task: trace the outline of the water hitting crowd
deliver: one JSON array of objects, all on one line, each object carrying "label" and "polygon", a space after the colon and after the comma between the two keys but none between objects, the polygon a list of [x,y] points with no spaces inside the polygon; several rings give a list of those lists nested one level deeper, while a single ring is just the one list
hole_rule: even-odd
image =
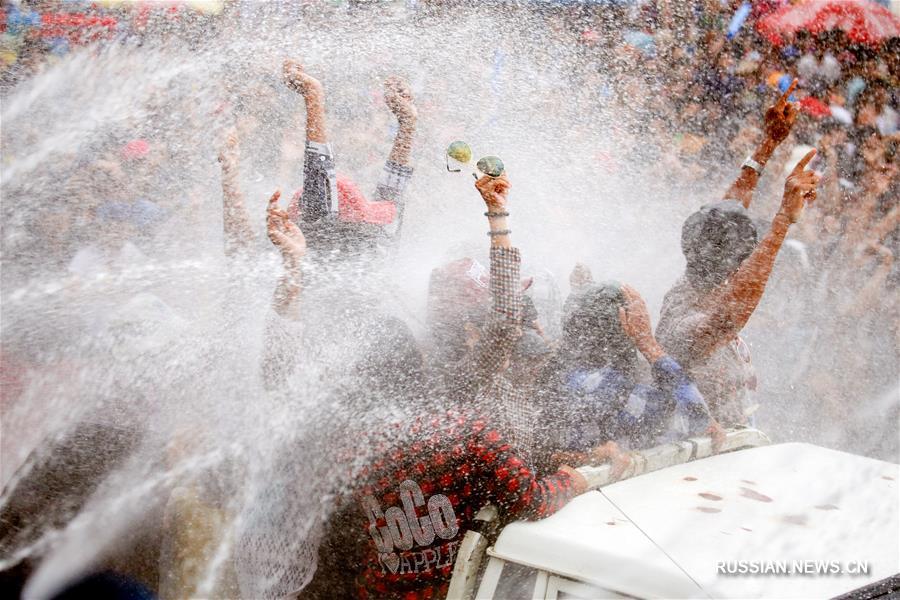
[{"label": "water hitting crowd", "polygon": [[[4,581],[37,597],[55,595],[68,586],[148,587],[160,596],[442,597],[460,540],[482,505],[494,503],[506,520],[549,516],[587,486],[575,467],[609,462],[616,477],[628,472],[633,451],[692,436],[710,436],[717,446],[728,429],[758,425],[785,439],[807,439],[895,459],[890,416],[897,416],[898,312],[897,37],[876,45],[851,43],[840,30],[798,35],[782,48],[751,32],[728,39],[719,3],[698,3],[694,13],[681,14],[665,1],[626,8],[504,6],[502,11],[438,5],[399,18],[371,8],[340,14],[326,9],[280,14],[248,5],[195,28],[146,30],[44,62],[31,44],[27,64],[8,67],[3,112],[3,482],[0,560]],[[444,170],[443,146],[462,136],[503,156],[509,172],[470,180]],[[303,40],[299,48],[246,37],[248,31],[282,32],[289,27]],[[446,45],[459,38],[487,56],[448,61]],[[645,283],[661,308],[656,326],[640,290]],[[618,219],[625,235],[601,228]],[[497,42],[476,33],[494,26]],[[360,182],[378,180],[370,196]]]}]

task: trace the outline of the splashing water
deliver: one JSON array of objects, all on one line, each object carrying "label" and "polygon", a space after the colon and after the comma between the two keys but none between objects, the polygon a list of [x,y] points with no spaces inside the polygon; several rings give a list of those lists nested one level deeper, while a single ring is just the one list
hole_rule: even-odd
[{"label": "splashing water", "polygon": [[[287,12],[270,11],[226,24],[198,45],[178,42],[112,45],[75,51],[4,97],[2,113],[2,333],[4,370],[0,571],[33,560],[28,597],[49,597],[80,575],[110,564],[158,585],[161,592],[190,589],[195,596],[279,597],[304,587],[315,568],[315,539],[335,494],[348,485],[351,466],[367,459],[349,432],[371,429],[391,415],[390,398],[341,392],[355,381],[354,364],[378,314],[397,316],[423,336],[426,288],[430,269],[453,257],[485,255],[484,225],[470,179],[445,172],[442,151],[451,140],[468,139],[478,155],[501,155],[513,183],[514,241],[524,252],[526,274],[539,275],[549,296],[557,296],[576,260],[604,278],[624,280],[644,293],[653,314],[684,267],[679,249],[680,223],[695,207],[720,196],[737,163],[719,165],[715,176],[696,183],[673,178],[650,147],[665,135],[663,116],[653,116],[648,94],[597,101],[614,77],[613,65],[604,65],[588,87],[574,85],[581,58],[555,42],[551,23],[535,10],[510,6],[505,12],[462,11],[449,18],[413,18],[381,13],[332,13],[327,23],[299,21]],[[306,329],[295,336],[296,359],[302,365],[281,391],[267,392],[260,368],[271,297],[280,266],[263,233],[265,202],[273,189],[293,190],[302,186],[303,102],[280,82],[281,59],[295,56],[324,83],[338,170],[373,189],[390,143],[393,121],[378,95],[384,77],[397,72],[410,80],[421,113],[402,239],[382,260],[322,266],[304,302]],[[829,445],[896,459],[897,446],[882,414],[898,412],[896,341],[873,339],[881,364],[858,371],[861,411],[854,430],[840,428],[847,407],[833,397],[821,411],[804,410],[817,396],[804,379],[803,351],[846,331],[823,304],[797,306],[779,272],[748,332],[763,372],[760,419],[775,426],[774,437],[825,437]],[[258,233],[258,262],[227,261],[223,255],[221,175],[216,157],[235,105],[242,152],[242,187]],[[131,221],[100,217],[112,205],[139,198],[147,208]],[[147,155],[135,161],[120,154],[130,140],[150,140]],[[181,539],[193,540],[195,559],[180,556]],[[859,429],[871,431],[869,447],[853,445]],[[880,314],[868,319],[865,333],[877,332]],[[778,263],[783,272],[797,267],[789,255]],[[793,317],[787,330],[772,315]]]}]

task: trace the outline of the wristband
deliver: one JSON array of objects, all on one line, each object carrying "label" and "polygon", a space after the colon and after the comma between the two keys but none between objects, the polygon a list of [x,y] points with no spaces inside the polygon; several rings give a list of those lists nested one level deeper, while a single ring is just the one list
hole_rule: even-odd
[{"label": "wristband", "polygon": [[492,237],[496,236],[507,235],[511,233],[511,230],[507,229],[504,230],[492,231],[487,232],[487,235]]},{"label": "wristband", "polygon": [[751,169],[755,171],[759,175],[761,175],[764,166],[753,159],[752,156],[748,156],[742,164],[742,168],[746,167]]},{"label": "wristband", "polygon": [[483,213],[484,215],[485,216],[490,218],[497,217],[508,217],[510,213],[508,212],[489,212],[491,211]]}]

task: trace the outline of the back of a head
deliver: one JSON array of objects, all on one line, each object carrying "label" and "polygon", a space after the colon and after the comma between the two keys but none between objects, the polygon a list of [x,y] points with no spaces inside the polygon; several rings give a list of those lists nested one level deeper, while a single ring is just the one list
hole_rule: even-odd
[{"label": "back of a head", "polygon": [[746,209],[739,202],[732,200],[726,200],[706,205],[688,217],[683,226],[681,243],[686,262],[686,278],[693,288],[703,290],[712,289],[725,281],[754,250],[758,242],[757,228]]},{"label": "back of a head", "polygon": [[429,280],[427,306],[427,324],[433,346],[440,349],[441,356],[452,363],[459,359],[466,350],[466,325],[480,327],[487,315],[490,304],[489,281],[489,271],[476,260],[469,258],[464,258],[449,262],[432,270]]},{"label": "back of a head", "polygon": [[576,361],[580,367],[598,368],[608,366],[632,376],[637,366],[637,351],[633,342],[623,330],[619,317],[619,309],[624,306],[625,300],[620,284],[616,282],[605,282],[588,287],[578,297],[577,303],[563,326],[563,349],[568,361]]}]

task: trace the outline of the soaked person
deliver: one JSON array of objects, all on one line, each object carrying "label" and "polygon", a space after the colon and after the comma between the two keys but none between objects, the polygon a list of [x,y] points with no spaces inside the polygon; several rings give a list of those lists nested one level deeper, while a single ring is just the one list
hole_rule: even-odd
[{"label": "soaked person", "polygon": [[[320,550],[316,578],[302,596],[311,598],[360,597],[397,598],[431,598],[445,596],[456,555],[465,531],[473,525],[475,514],[488,502],[497,506],[505,517],[534,519],[549,516],[586,488],[586,482],[578,472],[564,465],[551,475],[538,478],[508,441],[505,429],[490,416],[491,408],[470,397],[463,402],[435,397],[423,378],[415,385],[408,385],[393,401],[393,415],[401,415],[400,420],[381,420],[375,410],[356,444],[370,450],[372,457],[361,465],[358,460],[348,466],[353,489],[339,496]],[[520,252],[511,243],[505,218],[491,217],[491,323],[476,355],[481,362],[471,362],[472,368],[489,374],[506,367],[510,349],[504,332],[508,323],[520,320],[519,283]],[[286,270],[275,292],[273,307],[281,317],[299,318],[300,272],[298,267],[307,247],[303,234],[286,212],[277,208],[278,194],[270,202],[268,225],[270,239],[281,251]],[[509,183],[505,176],[494,179],[485,176],[476,183],[490,213],[504,213]],[[379,375],[391,381],[401,373],[384,369]],[[407,355],[407,360],[421,365],[421,354]],[[416,369],[406,369],[402,373],[415,375]]]},{"label": "soaked person", "polygon": [[358,243],[366,246],[387,241],[399,233],[404,211],[403,195],[413,172],[410,162],[411,146],[416,127],[417,112],[408,84],[398,77],[390,77],[384,83],[384,101],[398,121],[398,130],[373,201],[368,201],[351,178],[336,176],[334,154],[328,137],[325,116],[325,96],[322,84],[306,72],[298,61],[286,60],[282,69],[285,83],[303,96],[307,111],[303,191],[294,195],[288,212],[295,223],[302,226],[312,250],[353,249]]},{"label": "soaked person", "polygon": [[[408,84],[398,77],[390,77],[384,83],[384,102],[398,120],[398,130],[375,193],[376,201],[369,201],[352,179],[336,175],[334,153],[327,134],[324,89],[320,81],[308,74],[298,62],[285,59],[283,67],[284,83],[303,97],[306,107],[306,116],[303,189],[294,193],[288,211],[292,221],[303,226],[310,249],[324,254],[333,251],[354,252],[384,244],[399,235],[404,211],[404,192],[412,176],[411,151],[418,113]],[[236,132],[230,132],[219,156],[223,177],[224,220],[226,253],[230,256],[251,246],[255,237],[248,217],[239,183],[239,146]]]},{"label": "soaked person", "polygon": [[[546,404],[545,421],[550,424],[547,437],[552,445],[546,450],[556,453],[552,462],[572,461],[576,464],[612,460],[615,476],[626,466],[628,457],[621,452],[620,446],[633,449],[648,447],[693,435],[711,434],[716,444],[721,442],[723,432],[710,414],[702,395],[678,363],[666,354],[654,337],[646,305],[636,290],[626,285],[609,282],[591,285],[580,292],[564,325],[561,346],[542,379],[542,404]],[[652,369],[652,384],[639,383],[642,355]]]},{"label": "soaked person", "polygon": [[750,405],[749,391],[756,386],[748,348],[739,335],[760,301],[777,255],[791,226],[798,220],[804,207],[815,200],[819,175],[804,169],[816,153],[814,149],[801,159],[786,180],[781,205],[767,232],[762,235],[747,211],[764,162],[775,148],[787,135],[796,116],[796,109],[788,100],[796,81],[766,114],[766,138],[756,153],[743,164],[741,174],[729,191],[734,198],[704,206],[685,221],[682,231],[682,249],[687,262],[685,274],[665,296],[656,335],[665,350],[683,366],[696,383],[711,409],[713,416],[725,427],[748,424],[754,407]]}]

